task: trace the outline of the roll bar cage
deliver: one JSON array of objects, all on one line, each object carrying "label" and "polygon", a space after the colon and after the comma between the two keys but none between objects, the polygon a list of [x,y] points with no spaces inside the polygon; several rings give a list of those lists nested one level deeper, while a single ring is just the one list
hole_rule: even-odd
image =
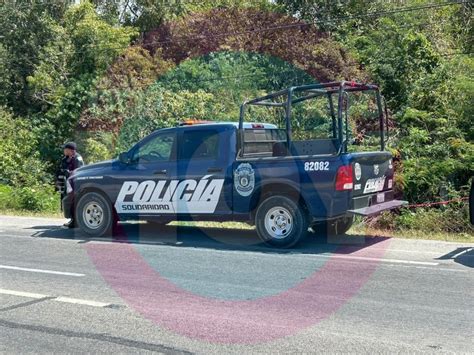
[{"label": "roll bar cage", "polygon": [[[382,104],[382,98],[378,86],[371,84],[364,84],[351,81],[336,81],[326,83],[314,84],[290,87],[273,93],[244,102],[240,107],[239,129],[240,135],[240,154],[243,155],[244,132],[243,128],[244,118],[247,106],[281,107],[285,109],[285,127],[288,147],[291,147],[291,142],[292,124],[291,126],[292,105],[321,96],[327,96],[333,121],[334,123],[337,119],[337,133],[335,124],[333,124],[334,136],[338,135],[339,141],[339,152],[347,152],[347,142],[343,138],[343,100],[350,92],[371,91],[375,91],[378,111],[379,113],[380,135],[380,143],[382,152],[385,148],[385,140],[384,127],[386,126],[384,120],[384,112]],[[338,94],[338,104],[337,117],[334,116],[334,109],[333,94]],[[347,136],[347,111],[346,113],[346,138]],[[297,92],[302,94],[296,97]],[[280,99],[280,101],[275,100]]]}]

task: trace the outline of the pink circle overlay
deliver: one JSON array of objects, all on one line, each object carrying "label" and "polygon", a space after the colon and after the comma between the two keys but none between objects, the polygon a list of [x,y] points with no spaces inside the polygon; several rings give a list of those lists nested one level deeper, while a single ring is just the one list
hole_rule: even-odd
[{"label": "pink circle overlay", "polygon": [[[113,244],[93,243],[85,244],[86,251],[97,269],[104,279],[131,308],[157,325],[189,338],[224,344],[252,344],[266,342],[295,334],[326,319],[337,311],[355,295],[369,280],[389,245],[391,239],[381,238],[368,238],[364,244],[339,246],[322,266],[297,285],[280,293],[251,300],[235,300],[215,299],[195,294],[178,286],[151,267],[121,231]],[[172,23],[149,33],[144,42],[145,48],[155,51],[158,43],[163,43],[162,50],[165,58],[173,59],[177,64],[183,60],[222,50],[257,52],[278,57],[290,63],[296,63],[317,80],[328,81],[330,74],[320,68],[316,62],[328,62],[328,58],[319,58],[309,47],[303,45],[308,41],[328,41],[316,29],[306,26],[290,28],[292,41],[288,42],[284,37],[279,38],[280,31],[260,32],[251,31],[253,27],[268,27],[275,23],[288,26],[300,21],[277,14],[262,14],[260,23],[245,23],[244,34],[249,36],[249,40],[243,43],[234,39],[243,34],[222,36],[222,30],[229,27],[235,17],[232,11],[213,27],[206,27],[205,15],[199,15],[198,20],[189,20],[190,32],[179,37],[179,28]],[[344,76],[350,76],[358,73],[352,61],[330,61],[341,65],[336,70]],[[199,34],[204,28],[212,40],[200,43]],[[209,16],[220,19],[223,10],[214,10]],[[364,258],[360,260],[342,259],[338,256],[347,255]],[[180,41],[171,40],[175,35]],[[182,46],[182,50],[177,50],[175,46]],[[243,15],[252,10],[244,10]]]},{"label": "pink circle overlay", "polygon": [[[275,295],[247,301],[232,301],[212,299],[196,295],[177,286],[154,270],[143,258],[132,244],[124,243],[106,244],[86,243],[86,250],[97,269],[105,280],[131,308],[157,324],[184,336],[216,343],[241,343],[248,344],[265,342],[294,334],[327,318],[352,298],[368,280],[377,267],[389,244],[391,239],[372,238],[367,244],[354,246],[340,246],[319,270],[294,287]],[[364,261],[342,260],[336,256],[345,254],[364,258]]]}]

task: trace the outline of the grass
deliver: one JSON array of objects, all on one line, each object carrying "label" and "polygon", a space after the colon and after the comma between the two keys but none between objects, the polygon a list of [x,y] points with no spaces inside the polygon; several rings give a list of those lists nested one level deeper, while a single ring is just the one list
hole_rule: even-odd
[{"label": "grass", "polygon": [[[365,235],[371,237],[379,236],[401,238],[406,239],[437,240],[442,241],[457,242],[474,243],[474,233],[447,233],[433,232],[421,230],[408,230],[395,231],[378,229],[365,226],[362,222],[354,225],[347,233],[349,235]],[[188,222],[181,221],[177,222],[171,222],[172,225],[186,226],[190,226],[204,228],[214,228],[237,229],[251,230],[255,228],[245,223],[233,222],[225,222],[221,223],[217,222]]]},{"label": "grass", "polygon": [[[422,230],[414,230],[410,229],[402,230],[387,230],[368,227],[362,223],[357,223],[346,233],[350,235],[382,236],[409,239],[434,240],[454,242],[474,243],[474,233],[445,233]],[[247,230],[251,230],[255,228],[245,223],[235,222],[205,222],[183,221],[175,221],[170,223],[172,225],[187,226],[203,228],[215,228]],[[51,218],[64,218],[60,211],[54,212],[34,212],[25,210],[5,209],[0,209],[0,214],[12,216],[25,216]]]},{"label": "grass", "polygon": [[362,224],[358,225],[354,225],[348,232],[349,235],[355,235],[378,236],[390,237],[408,239],[431,240],[435,240],[453,242],[474,243],[474,233],[459,233],[439,232],[435,232],[424,230],[415,230],[411,229],[393,230],[380,229],[369,227]]},{"label": "grass", "polygon": [[230,229],[249,230],[253,230],[254,227],[248,224],[239,222],[212,222],[208,221],[204,222],[184,221],[175,221],[170,223],[170,225],[183,226],[197,227],[202,228],[211,228]]},{"label": "grass", "polygon": [[50,218],[64,218],[62,212],[58,210],[57,212],[46,211],[33,211],[17,209],[0,209],[0,215],[15,216],[37,217]]}]

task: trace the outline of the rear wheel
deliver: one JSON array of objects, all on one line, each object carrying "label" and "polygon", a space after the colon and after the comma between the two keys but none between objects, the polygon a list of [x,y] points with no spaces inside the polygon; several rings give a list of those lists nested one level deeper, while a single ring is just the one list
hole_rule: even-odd
[{"label": "rear wheel", "polygon": [[272,246],[286,248],[292,247],[302,239],[306,235],[308,227],[308,219],[306,213],[303,208],[292,200],[283,196],[272,196],[263,201],[258,208],[255,218],[256,229],[259,236],[264,242]]},{"label": "rear wheel", "polygon": [[99,237],[111,233],[114,222],[114,216],[112,207],[106,198],[100,194],[95,192],[89,192],[81,197],[76,207],[76,211],[75,215],[78,226],[86,233],[94,237]]}]

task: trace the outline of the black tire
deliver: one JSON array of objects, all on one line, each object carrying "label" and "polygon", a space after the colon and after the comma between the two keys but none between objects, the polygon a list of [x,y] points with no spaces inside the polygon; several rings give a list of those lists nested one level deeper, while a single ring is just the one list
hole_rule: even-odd
[{"label": "black tire", "polygon": [[342,235],[346,233],[351,227],[355,218],[352,216],[345,216],[334,220],[325,222],[326,229],[327,233],[327,235]]},{"label": "black tire", "polygon": [[111,234],[115,223],[114,212],[110,203],[103,195],[95,192],[89,192],[82,196],[77,204],[75,212],[75,220],[80,229],[90,236],[99,237]]},{"label": "black tire", "polygon": [[282,196],[271,196],[264,200],[258,207],[255,217],[255,224],[257,233],[261,240],[267,244],[275,247],[284,248],[289,248],[298,243],[301,239],[307,235],[308,227],[308,219],[306,211],[300,205],[289,198]]}]

